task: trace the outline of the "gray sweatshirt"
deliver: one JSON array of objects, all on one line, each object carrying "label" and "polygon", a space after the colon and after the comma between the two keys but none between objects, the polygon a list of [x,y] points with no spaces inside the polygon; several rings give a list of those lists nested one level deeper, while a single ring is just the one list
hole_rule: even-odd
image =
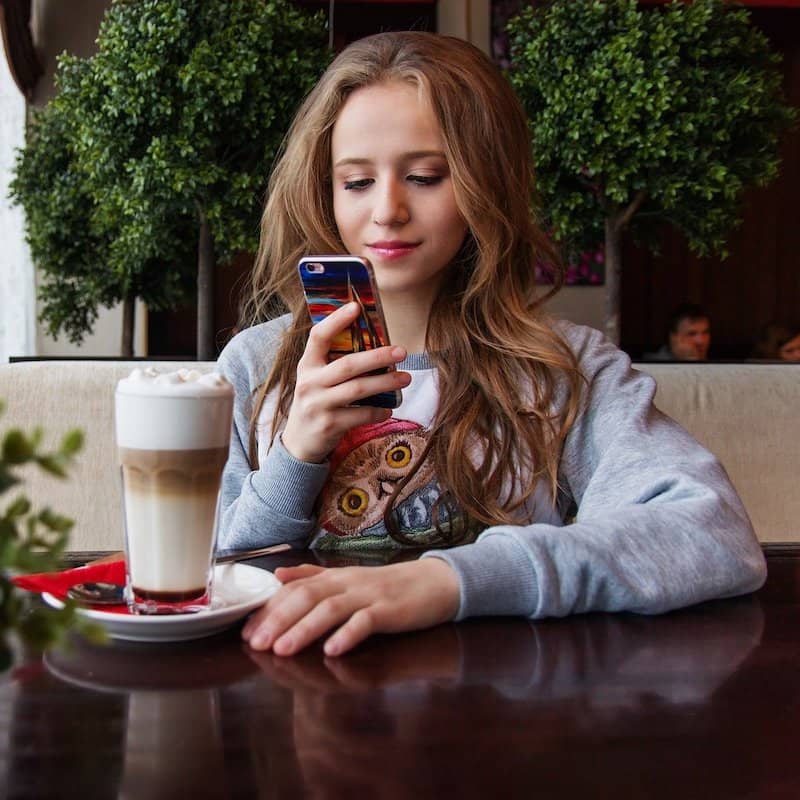
[{"label": "gray sweatshirt", "polygon": [[[586,401],[566,440],[559,467],[560,496],[555,506],[539,491],[526,507],[525,524],[489,526],[474,542],[446,550],[430,550],[422,556],[444,559],[460,579],[460,603],[457,619],[479,615],[520,615],[539,618],[591,611],[625,611],[657,613],[714,598],[727,597],[757,590],[765,581],[766,563],[743,505],[720,463],[681,427],[654,407],[655,381],[632,368],[628,357],[593,329],[559,321],[558,328],[575,353],[586,382]],[[361,498],[387,484],[378,474],[378,447],[401,463],[403,446],[415,447],[415,437],[424,436],[437,401],[435,369],[424,354],[410,355],[398,368],[412,372],[412,382],[387,431],[352,437],[322,465],[297,461],[269,431],[274,399],[269,396],[258,422],[259,470],[252,470],[247,457],[248,438],[255,391],[268,374],[288,318],[284,317],[241,331],[220,355],[218,369],[233,383],[236,393],[230,454],[223,478],[219,548],[241,549],[285,541],[303,547],[312,537],[314,546],[369,546],[388,541],[380,521],[348,529]],[[423,538],[430,529],[430,494],[436,478],[428,474],[398,508],[400,520]],[[363,472],[343,514],[336,512],[335,476],[360,466]],[[569,507],[578,509],[566,525],[565,515]]]}]

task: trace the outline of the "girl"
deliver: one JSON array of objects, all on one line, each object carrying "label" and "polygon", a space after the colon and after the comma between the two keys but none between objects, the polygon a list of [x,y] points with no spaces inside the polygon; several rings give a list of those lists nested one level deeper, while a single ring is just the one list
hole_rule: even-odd
[{"label": "girl", "polygon": [[[299,111],[271,179],[246,328],[220,356],[220,368],[236,387],[235,429],[223,483],[221,547],[237,549],[285,541],[324,549],[437,545],[417,560],[383,566],[328,569],[307,565],[276,572],[284,585],[243,627],[243,637],[255,649],[290,655],[332,630],[323,647],[328,655],[342,654],[374,632],[411,630],[473,615],[502,614],[547,617],[599,609],[655,613],[712,598],[753,591],[765,581],[765,563],[743,506],[717,460],[653,406],[654,380],[631,369],[629,359],[595,331],[546,318],[534,282],[534,263],[553,260],[532,216],[533,170],[525,115],[505,78],[478,49],[458,39],[417,32],[384,33],[355,42],[337,57]],[[393,346],[327,361],[332,339],[355,319],[359,309],[351,303],[311,329],[296,268],[299,256],[326,253],[364,255],[373,265]],[[353,404],[364,397],[401,388],[404,402],[392,412]],[[276,304],[290,313],[256,324],[275,315]],[[373,372],[396,363],[397,371]]]}]

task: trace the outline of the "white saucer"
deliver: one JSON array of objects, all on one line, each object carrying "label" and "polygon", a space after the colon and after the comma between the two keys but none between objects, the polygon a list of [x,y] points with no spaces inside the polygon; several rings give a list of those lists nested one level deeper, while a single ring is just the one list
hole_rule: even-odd
[{"label": "white saucer", "polygon": [[[76,612],[82,616],[100,624],[112,638],[143,642],[183,641],[212,635],[225,629],[265,602],[282,585],[271,572],[253,566],[233,563],[215,566],[214,571],[212,605],[209,610],[196,613],[159,616],[134,615],[77,607]],[[46,591],[41,597],[47,604],[56,608],[62,608],[65,603]]]}]

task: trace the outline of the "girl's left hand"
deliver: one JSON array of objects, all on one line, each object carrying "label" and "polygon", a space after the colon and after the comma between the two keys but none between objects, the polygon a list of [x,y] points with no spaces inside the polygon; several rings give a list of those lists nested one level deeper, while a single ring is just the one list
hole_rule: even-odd
[{"label": "girl's left hand", "polygon": [[459,607],[460,589],[458,577],[446,562],[435,557],[379,567],[326,568],[309,565],[278,569],[275,574],[285,585],[244,625],[242,637],[254,650],[270,650],[278,655],[293,655],[332,629],[338,628],[323,644],[326,655],[333,656],[345,653],[374,633],[407,631],[430,627],[454,618]]}]

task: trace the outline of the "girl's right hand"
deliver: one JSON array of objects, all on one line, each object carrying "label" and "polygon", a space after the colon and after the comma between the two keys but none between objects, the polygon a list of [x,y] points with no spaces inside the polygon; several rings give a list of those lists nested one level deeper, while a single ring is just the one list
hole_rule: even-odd
[{"label": "girl's right hand", "polygon": [[406,387],[412,381],[409,373],[394,370],[375,375],[367,373],[401,362],[407,354],[403,348],[389,346],[347,355],[329,362],[328,355],[334,338],[357,318],[360,309],[356,303],[348,303],[311,328],[305,351],[298,364],[295,391],[282,438],[283,445],[291,455],[301,461],[319,463],[324,460],[347,431],[357,426],[384,421],[391,416],[391,409],[351,405],[369,396]]}]

